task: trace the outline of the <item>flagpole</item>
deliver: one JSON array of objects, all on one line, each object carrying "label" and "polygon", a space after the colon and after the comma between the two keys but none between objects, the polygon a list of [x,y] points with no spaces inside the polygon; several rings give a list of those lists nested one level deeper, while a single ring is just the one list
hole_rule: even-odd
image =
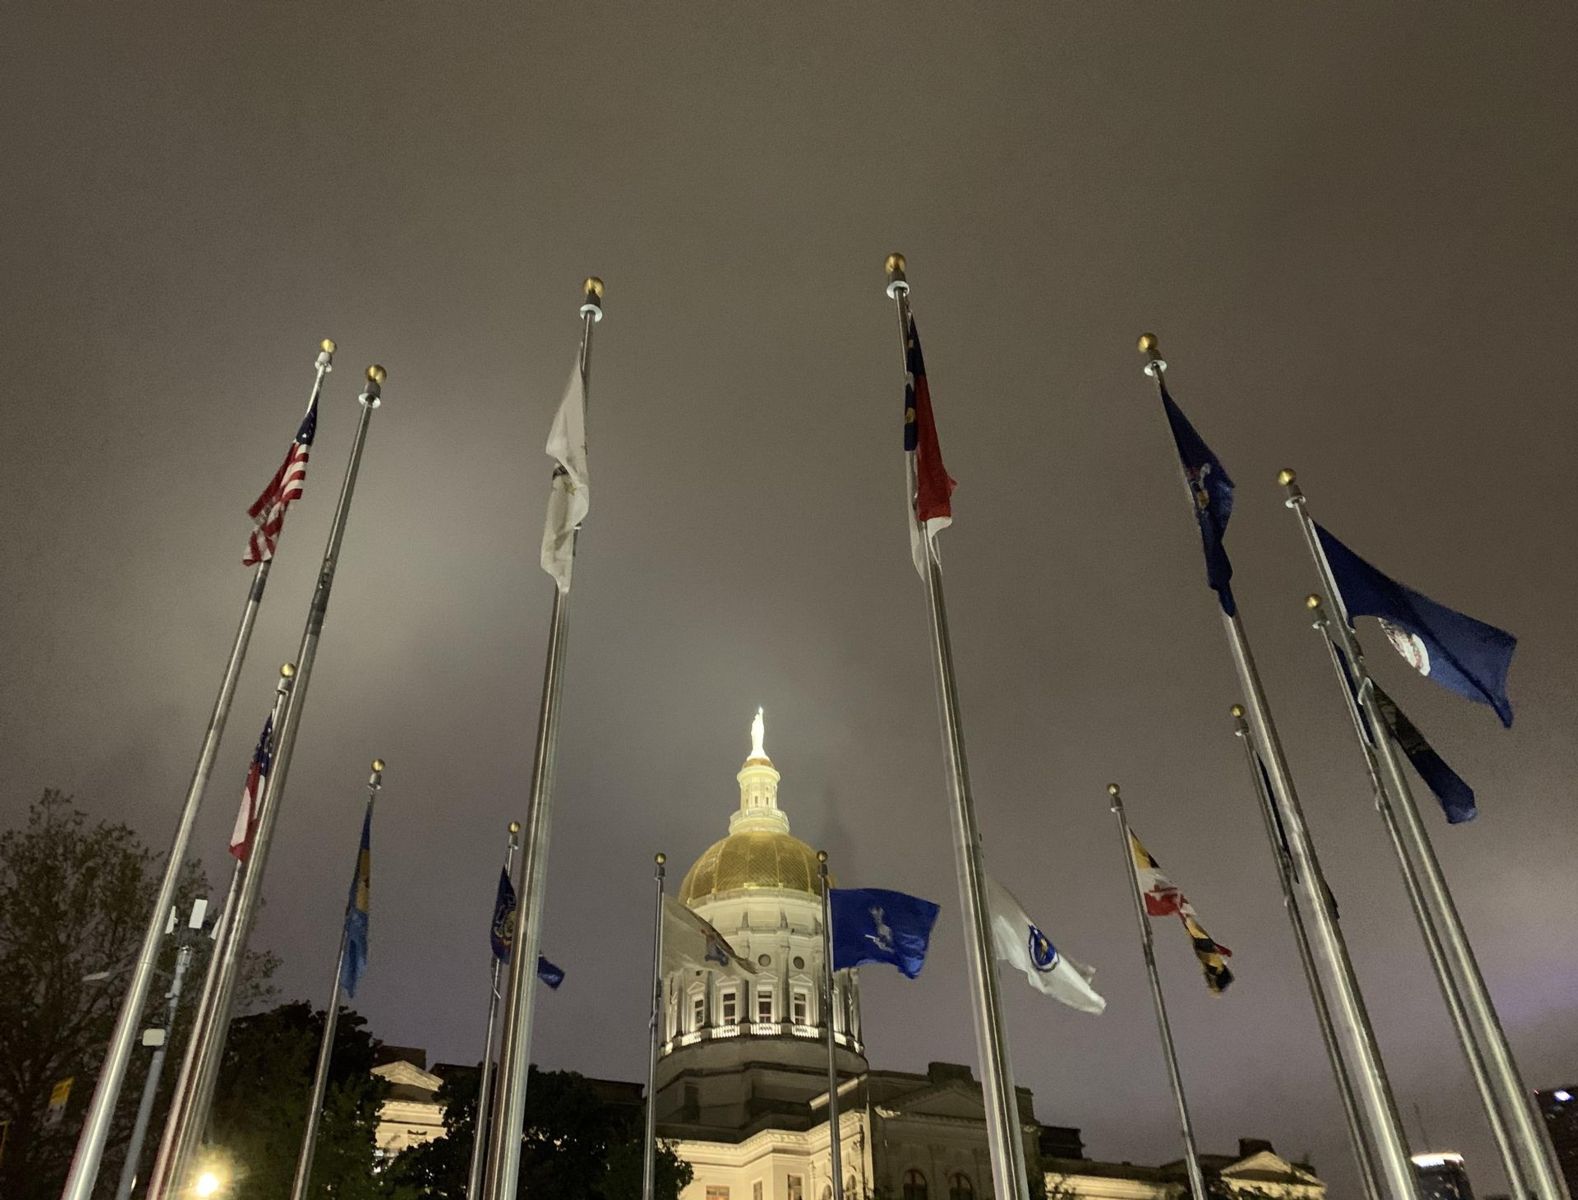
[{"label": "flagpole", "polygon": [[[1322,970],[1331,981],[1339,1026],[1348,1041],[1354,1066],[1353,1074],[1385,1195],[1390,1200],[1415,1200],[1418,1189],[1404,1130],[1357,979],[1243,626],[1239,615],[1222,612],[1222,621],[1256,744],[1262,751],[1273,800],[1286,835],[1315,935],[1314,943]],[[1154,335],[1144,333],[1139,340],[1139,350],[1148,357],[1144,372],[1155,379],[1160,392],[1166,367]],[[1194,512],[1195,502],[1186,477],[1180,472],[1190,510]]]},{"label": "flagpole", "polygon": [[[169,1182],[182,1176],[185,1160],[203,1131],[193,1128],[192,1114],[199,1105],[207,1107],[206,1093],[200,1096],[199,1083],[204,1077],[205,1056],[217,1055],[223,1048],[213,1042],[212,1028],[221,964],[228,953],[234,930],[234,915],[245,863],[236,861],[224,906],[217,917],[211,936],[213,942],[183,1056],[161,1134],[159,1146],[144,1194],[146,1200],[159,1200]],[[277,730],[294,680],[295,666],[289,662],[282,664],[267,728]],[[214,1073],[207,1074],[211,1093]]]},{"label": "flagpole", "polygon": [[[490,954],[492,962],[485,1041],[474,1121],[474,1134],[465,1195],[470,1200],[478,1200],[481,1192],[485,1150],[487,1145],[493,1051],[503,962],[496,954]],[[513,821],[508,824],[508,836],[503,868],[506,877],[511,873],[521,825]]]},{"label": "flagpole", "polygon": [[1289,918],[1299,959],[1304,973],[1324,1045],[1332,1070],[1365,1196],[1370,1200],[1379,1200],[1381,1193],[1371,1153],[1363,1129],[1359,1109],[1318,971],[1296,895],[1294,870],[1290,855],[1279,833],[1276,812],[1242,706],[1236,704],[1230,709],[1235,722],[1235,736],[1242,741],[1254,792],[1257,798],[1276,866],[1285,909]]},{"label": "flagpole", "polygon": [[1207,1200],[1208,1196],[1182,1080],[1154,953],[1153,935],[1138,882],[1132,839],[1118,784],[1108,784],[1109,806],[1116,818],[1139,929],[1141,945],[1170,1084],[1176,1104],[1192,1197],[1196,1200]]},{"label": "flagpole", "polygon": [[[337,1026],[339,1005],[349,941],[347,924],[343,922],[333,983],[327,1008],[303,1137],[291,1189],[290,1200],[305,1200],[309,1187]],[[373,759],[367,785],[368,793],[364,826],[370,824],[385,765],[382,759]],[[347,901],[347,919],[354,900],[354,896]]]},{"label": "flagpole", "polygon": [[[926,566],[924,577],[934,673],[937,685],[944,746],[952,804],[952,829],[964,927],[967,963],[973,987],[973,1013],[983,1080],[983,1098],[997,1200],[1028,1200],[1029,1195],[1018,1105],[1004,1031],[990,932],[980,842],[966,758],[942,578],[931,536],[922,524],[920,535]],[[898,253],[886,259],[887,293],[895,302],[900,335],[901,361],[908,372],[908,336],[911,320],[905,259]],[[907,453],[908,497],[912,506],[916,491],[914,456]]]},{"label": "flagpole", "polygon": [[830,1160],[832,1179],[832,1200],[844,1200],[835,1034],[834,1029],[834,984],[830,889],[827,865],[828,854],[820,850],[817,855],[822,896],[822,915],[824,946],[823,963],[824,1028],[827,1051],[828,1097]]},{"label": "flagpole", "polygon": [[[532,984],[539,949],[552,795],[569,592],[555,587],[550,621],[522,857],[522,870],[501,1038],[499,1076],[500,1099],[490,1135],[483,1200],[514,1200],[517,1193],[535,994]],[[593,326],[602,319],[603,283],[594,277],[583,282],[582,333],[579,362],[583,395],[589,394]]]},{"label": "flagpole", "polygon": [[1320,596],[1307,600],[1327,641],[1376,787],[1377,805],[1385,822],[1439,982],[1505,1162],[1510,1183],[1543,1200],[1562,1200],[1568,1194],[1543,1129],[1543,1121],[1522,1081],[1494,1005],[1397,755],[1345,602],[1293,471],[1284,469],[1277,478],[1287,491],[1286,506],[1294,513],[1323,588],[1337,612],[1334,624],[1320,615]]},{"label": "flagpole", "polygon": [[[367,369],[365,386],[358,398],[361,409],[317,581],[298,650],[292,686],[279,721],[275,725],[275,748],[267,781],[259,805],[260,811],[235,907],[231,935],[221,961],[215,987],[214,1014],[205,1047],[199,1050],[201,1073],[195,1083],[194,1102],[188,1129],[194,1150],[205,1134],[212,1105],[215,1085],[232,1015],[249,937],[259,905],[268,855],[279,816],[311,675],[331,593],[372,413],[381,405],[381,387],[386,377],[385,369],[375,364]],[[166,1187],[180,1187],[181,1177],[171,1175]]]},{"label": "flagpole", "polygon": [[662,970],[665,873],[666,855],[658,852],[654,857],[655,903],[653,946],[653,972],[648,1065],[645,1096],[642,1200],[655,1200],[655,1167],[656,1151],[655,1090],[662,1017]]},{"label": "flagpole", "polygon": [[[163,875],[91,1099],[62,1194],[62,1200],[89,1200],[95,1185],[118,1098],[153,979],[168,912],[172,906],[194,826],[211,775],[270,570],[272,557],[257,564],[168,854]],[[311,397],[317,399],[326,374],[332,371],[333,340],[322,340]]]}]

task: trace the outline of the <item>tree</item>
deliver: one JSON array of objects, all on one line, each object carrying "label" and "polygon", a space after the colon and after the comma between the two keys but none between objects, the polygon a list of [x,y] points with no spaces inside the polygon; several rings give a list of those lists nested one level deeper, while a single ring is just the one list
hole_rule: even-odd
[{"label": "tree", "polygon": [[[57,1198],[127,981],[123,970],[137,953],[159,882],[162,865],[126,824],[90,821],[68,796],[51,788],[29,808],[24,826],[0,834],[0,1007],[0,1119],[10,1123],[0,1167],[0,1194],[11,1200],[51,1200]],[[99,1179],[113,1188],[145,1075],[148,1054],[135,1053],[124,1084]],[[202,870],[190,860],[184,867],[178,897],[183,907],[207,890]],[[65,1078],[73,1079],[67,1109],[54,1123],[45,1117],[52,1085]],[[272,956],[255,956],[249,964],[250,996],[260,994],[273,967]],[[148,1015],[164,1007],[163,986],[150,988]],[[168,971],[175,951],[167,944],[161,966]],[[98,983],[83,978],[106,970],[113,974]],[[164,1085],[168,1090],[175,1072],[166,1071]]]},{"label": "tree", "polygon": [[[524,1195],[553,1196],[557,1200],[638,1200],[641,1194],[643,1115],[640,1107],[609,1102],[589,1079],[573,1072],[540,1071],[533,1065],[529,1075],[519,1185]],[[396,1160],[390,1172],[434,1200],[459,1200],[463,1198],[473,1138],[479,1070],[466,1069],[449,1072],[437,1096],[445,1105],[445,1135],[408,1151]],[[676,1156],[671,1147],[660,1143],[656,1160],[655,1190],[658,1200],[674,1200],[692,1178],[692,1168]]]},{"label": "tree", "polygon": [[[237,1200],[275,1200],[289,1193],[304,1129],[325,1014],[300,1001],[233,1021],[215,1094],[209,1152],[220,1156],[233,1182],[228,1195]],[[312,1196],[332,1195],[337,1200],[372,1200],[413,1195],[395,1179],[379,1175],[375,1138],[379,1107],[387,1092],[387,1082],[371,1073],[377,1044],[366,1030],[364,1017],[343,1008],[338,1019],[310,1190]]]}]

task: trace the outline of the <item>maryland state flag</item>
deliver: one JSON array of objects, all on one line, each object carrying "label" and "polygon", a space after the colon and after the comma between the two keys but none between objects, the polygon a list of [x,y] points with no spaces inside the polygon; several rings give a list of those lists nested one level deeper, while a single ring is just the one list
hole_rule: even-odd
[{"label": "maryland state flag", "polygon": [[1129,835],[1134,867],[1147,913],[1151,917],[1177,915],[1187,930],[1210,992],[1221,994],[1233,981],[1234,977],[1224,960],[1232,955],[1230,950],[1214,941],[1201,926],[1191,905],[1183,894],[1161,871],[1158,864],[1131,830]]}]

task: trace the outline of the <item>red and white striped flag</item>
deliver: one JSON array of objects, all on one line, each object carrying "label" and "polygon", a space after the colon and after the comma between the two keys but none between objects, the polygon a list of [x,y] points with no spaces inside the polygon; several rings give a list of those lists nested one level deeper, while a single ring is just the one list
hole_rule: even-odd
[{"label": "red and white striped flag", "polygon": [[267,719],[250,765],[236,822],[230,841],[229,852],[239,861],[245,862],[249,855],[258,821],[260,801],[272,762],[272,712]]},{"label": "red and white striped flag", "polygon": [[310,449],[314,437],[317,414],[317,399],[315,395],[279,470],[247,512],[255,524],[242,565],[251,566],[273,558],[288,505],[302,495]]}]

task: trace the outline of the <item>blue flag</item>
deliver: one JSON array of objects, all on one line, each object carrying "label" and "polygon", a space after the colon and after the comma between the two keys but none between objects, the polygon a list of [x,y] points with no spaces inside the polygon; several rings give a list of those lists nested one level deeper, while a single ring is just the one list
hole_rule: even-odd
[{"label": "blue flag", "polygon": [[[501,963],[508,964],[511,958],[514,929],[513,919],[516,907],[516,895],[507,872],[501,868],[500,876],[490,936],[492,952]],[[539,979],[552,989],[558,989],[565,977],[564,971],[539,954],[536,967],[536,973]]]},{"label": "blue flag", "polygon": [[1505,726],[1511,727],[1513,715],[1505,684],[1517,640],[1512,634],[1446,607],[1386,576],[1317,524],[1318,536],[1350,616],[1370,615],[1379,618],[1389,640],[1402,657],[1419,672],[1460,695],[1493,708]]},{"label": "blue flag", "polygon": [[1478,815],[1474,791],[1438,754],[1391,698],[1372,680],[1377,704],[1395,740],[1417,772],[1437,798],[1449,822],[1455,824],[1470,821]]},{"label": "blue flag", "polygon": [[1225,549],[1224,536],[1233,510],[1234,484],[1223,466],[1172,399],[1163,382],[1161,388],[1162,401],[1192,498],[1201,534],[1209,586],[1217,592],[1223,612],[1230,617],[1236,615],[1236,603],[1231,590],[1232,566]]},{"label": "blue flag", "polygon": [[365,814],[356,866],[349,892],[345,918],[345,958],[341,982],[348,997],[354,997],[361,976],[366,966],[368,951],[370,878],[370,834],[371,806],[370,802]]},{"label": "blue flag", "polygon": [[866,963],[889,963],[909,978],[915,978],[922,968],[933,926],[940,910],[935,903],[903,893],[881,889],[830,889],[832,969],[840,970]]}]

